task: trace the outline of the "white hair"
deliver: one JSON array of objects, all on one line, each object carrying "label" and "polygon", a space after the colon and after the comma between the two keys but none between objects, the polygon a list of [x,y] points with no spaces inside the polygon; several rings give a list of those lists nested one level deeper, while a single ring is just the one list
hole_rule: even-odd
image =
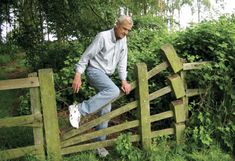
[{"label": "white hair", "polygon": [[118,18],[116,23],[121,23],[127,20],[131,25],[133,25],[133,21],[131,17],[126,15],[123,15]]}]

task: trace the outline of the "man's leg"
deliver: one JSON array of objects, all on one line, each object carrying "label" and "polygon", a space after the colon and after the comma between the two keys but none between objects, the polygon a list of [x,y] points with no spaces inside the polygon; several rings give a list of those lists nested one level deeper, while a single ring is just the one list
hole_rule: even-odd
[{"label": "man's leg", "polygon": [[[101,110],[101,115],[102,115],[111,111],[111,104],[109,104],[110,101],[118,97],[120,93],[120,91],[119,89],[113,82],[103,71],[93,68],[88,68],[87,71],[87,77],[90,84],[96,89],[98,93],[94,96],[92,97],[88,100],[83,101],[79,106],[79,110],[83,116],[97,111],[100,110],[101,107],[105,107]],[[107,124],[107,122],[100,126],[103,127],[107,125]]]},{"label": "man's leg", "polygon": [[[101,116],[110,112],[111,110],[111,104],[108,104],[106,107],[101,110],[100,114]],[[96,128],[96,130],[100,130],[108,127],[108,122],[110,121],[104,121],[103,123],[99,124]],[[95,139],[98,141],[101,141],[106,140],[106,135],[102,136],[99,137]]]}]

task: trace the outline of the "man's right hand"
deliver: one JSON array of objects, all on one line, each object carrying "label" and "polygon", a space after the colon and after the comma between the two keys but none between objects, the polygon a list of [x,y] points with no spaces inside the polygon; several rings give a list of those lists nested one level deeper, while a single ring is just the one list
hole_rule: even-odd
[{"label": "man's right hand", "polygon": [[75,75],[72,85],[72,86],[74,93],[78,93],[81,85],[82,84],[81,79],[81,75],[78,71]]}]

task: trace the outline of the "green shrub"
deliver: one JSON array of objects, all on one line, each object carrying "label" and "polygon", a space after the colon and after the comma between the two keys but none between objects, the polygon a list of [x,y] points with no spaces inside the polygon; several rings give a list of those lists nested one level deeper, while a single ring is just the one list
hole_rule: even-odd
[{"label": "green shrub", "polygon": [[182,57],[191,62],[194,61],[201,61],[208,60],[214,62],[210,65],[206,66],[202,70],[198,70],[194,72],[189,72],[187,75],[188,85],[192,88],[203,88],[207,91],[205,95],[199,98],[191,98],[194,102],[191,106],[189,123],[187,125],[188,129],[187,132],[190,144],[195,143],[200,147],[212,145],[215,140],[219,141],[228,151],[234,151],[235,143],[234,133],[235,133],[233,124],[235,119],[234,110],[235,112],[235,79],[234,75],[235,67],[235,36],[235,17],[233,16],[228,17],[224,16],[217,20],[205,22],[187,29],[179,34],[179,37],[174,41],[174,45],[177,49],[178,54]]},{"label": "green shrub", "polygon": [[137,161],[142,160],[144,159],[142,153],[142,151],[137,148],[133,146],[132,145],[131,141],[130,140],[130,134],[123,134],[119,136],[116,142],[116,144],[115,149],[117,154],[120,159],[124,160],[133,161]]},{"label": "green shrub", "polygon": [[11,56],[9,55],[7,55],[3,54],[5,55],[0,55],[0,65],[2,66],[7,64],[11,62],[12,60]]},{"label": "green shrub", "polygon": [[19,108],[17,109],[18,113],[18,115],[27,115],[31,114],[30,100],[30,96],[28,92],[27,94],[23,95],[22,94],[19,98]]}]

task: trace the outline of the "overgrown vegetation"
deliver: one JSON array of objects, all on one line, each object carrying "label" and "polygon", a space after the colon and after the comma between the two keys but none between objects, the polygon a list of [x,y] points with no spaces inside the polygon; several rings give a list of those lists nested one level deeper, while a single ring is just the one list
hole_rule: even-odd
[{"label": "overgrown vegetation", "polygon": [[177,48],[180,55],[189,61],[201,61],[206,60],[213,61],[211,65],[205,67],[203,70],[194,72],[188,75],[188,84],[192,87],[196,85],[199,86],[207,91],[201,98],[193,99],[190,107],[191,115],[188,124],[188,138],[191,143],[194,143],[197,148],[206,148],[217,142],[230,152],[234,152],[235,144],[235,127],[234,123],[235,119],[235,79],[234,75],[235,65],[235,36],[235,24],[234,26],[235,16],[227,17],[223,16],[217,21],[211,21],[203,23],[188,29],[180,34],[174,43]]}]

